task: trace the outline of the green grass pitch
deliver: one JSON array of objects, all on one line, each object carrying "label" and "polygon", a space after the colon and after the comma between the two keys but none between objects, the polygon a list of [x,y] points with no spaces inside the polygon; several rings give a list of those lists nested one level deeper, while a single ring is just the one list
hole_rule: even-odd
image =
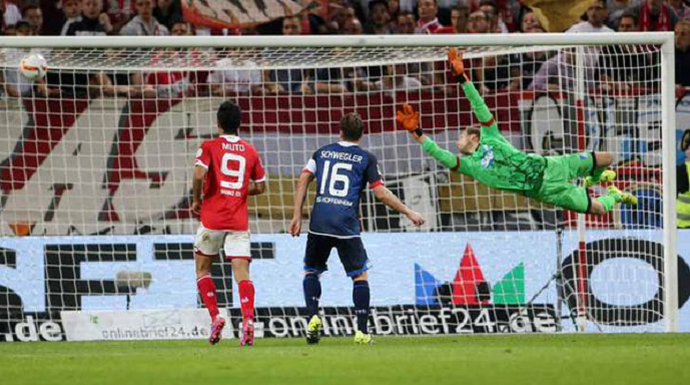
[{"label": "green grass pitch", "polygon": [[54,384],[75,385],[124,384],[210,384],[298,384],[302,385],[353,384],[455,384],[466,385],[503,384],[584,384],[588,385],[635,384],[690,384],[690,334],[571,335],[529,335],[379,338],[374,346],[353,346],[351,338],[324,338],[319,346],[307,346],[302,339],[275,339],[257,340],[257,347],[239,349],[236,340],[225,340],[212,348],[204,341],[57,343],[0,343],[0,385],[25,384],[39,385]]}]

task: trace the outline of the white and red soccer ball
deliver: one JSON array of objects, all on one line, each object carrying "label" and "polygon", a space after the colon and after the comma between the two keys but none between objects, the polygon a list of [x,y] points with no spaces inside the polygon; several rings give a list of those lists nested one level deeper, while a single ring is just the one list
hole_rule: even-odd
[{"label": "white and red soccer ball", "polygon": [[26,78],[31,81],[35,81],[44,77],[48,69],[47,62],[43,56],[39,54],[31,54],[24,57],[21,61],[19,66],[19,70],[22,75]]}]

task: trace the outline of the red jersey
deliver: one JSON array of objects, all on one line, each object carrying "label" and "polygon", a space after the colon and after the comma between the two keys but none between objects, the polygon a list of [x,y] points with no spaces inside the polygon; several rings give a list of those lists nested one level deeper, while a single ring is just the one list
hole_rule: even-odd
[{"label": "red jersey", "polygon": [[236,136],[230,135],[224,135],[204,143],[197,152],[195,165],[208,169],[204,181],[201,209],[201,223],[206,229],[225,231],[248,231],[247,199],[250,180],[257,182],[265,182],[265,174],[257,151],[252,145]]}]

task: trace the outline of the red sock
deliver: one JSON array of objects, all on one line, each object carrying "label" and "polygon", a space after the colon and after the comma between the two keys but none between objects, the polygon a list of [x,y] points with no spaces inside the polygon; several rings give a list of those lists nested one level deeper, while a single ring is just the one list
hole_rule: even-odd
[{"label": "red sock", "polygon": [[197,279],[197,284],[199,292],[208,310],[213,322],[215,320],[219,313],[217,302],[216,293],[216,288],[212,278],[208,275],[202,277]]},{"label": "red sock", "polygon": [[238,283],[239,291],[240,302],[242,314],[244,320],[254,320],[254,302],[255,290],[252,281],[248,280],[243,280]]}]

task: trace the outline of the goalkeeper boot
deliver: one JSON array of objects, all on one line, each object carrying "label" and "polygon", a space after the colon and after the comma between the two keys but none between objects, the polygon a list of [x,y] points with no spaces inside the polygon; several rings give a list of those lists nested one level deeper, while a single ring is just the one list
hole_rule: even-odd
[{"label": "goalkeeper boot", "polygon": [[217,316],[213,322],[211,326],[211,332],[209,340],[209,344],[213,345],[217,344],[221,339],[222,335],[222,331],[226,323],[226,321],[223,317]]},{"label": "goalkeeper boot", "polygon": [[307,327],[306,339],[308,344],[318,344],[321,337],[321,332],[323,325],[321,320],[318,315],[314,315],[310,320]]},{"label": "goalkeeper boot", "polygon": [[599,183],[608,182],[613,181],[616,177],[616,172],[612,170],[607,170],[603,171],[598,180],[596,180],[592,177],[590,176],[585,179],[585,186],[587,187],[591,187]]},{"label": "goalkeeper boot", "polygon": [[365,334],[362,332],[358,330],[355,335],[354,340],[355,344],[364,345],[372,345],[375,343],[371,335],[372,334]]},{"label": "goalkeeper boot", "polygon": [[247,346],[254,346],[254,327],[253,320],[250,319],[243,322],[242,332],[242,336],[240,342],[240,347]]},{"label": "goalkeeper boot", "polygon": [[608,194],[613,196],[618,195],[620,199],[617,199],[620,203],[627,204],[634,206],[637,205],[638,201],[637,197],[631,194],[620,190],[615,186],[608,186]]}]

